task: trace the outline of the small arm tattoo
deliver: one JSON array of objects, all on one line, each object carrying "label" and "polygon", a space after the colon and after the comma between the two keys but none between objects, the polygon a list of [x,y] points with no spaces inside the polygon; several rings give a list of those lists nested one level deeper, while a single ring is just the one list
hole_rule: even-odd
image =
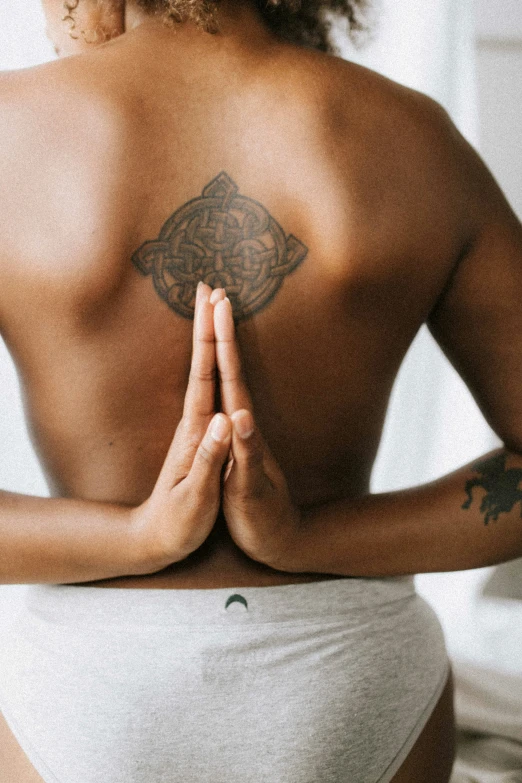
[{"label": "small arm tattoo", "polygon": [[282,228],[260,203],[239,194],[238,187],[224,171],[203,188],[201,196],[190,200],[175,211],[162,227],[158,239],[146,242],[132,255],[132,262],[143,276],[151,274],[155,290],[173,311],[188,320],[194,317],[196,284],[201,280],[215,288],[224,287],[232,305],[235,321],[246,319],[267,306],[277,294],[286,276],[292,273],[308,254],[308,248],[293,235],[286,236]]},{"label": "small arm tattoo", "polygon": [[482,488],[486,493],[482,499],[480,510],[485,516],[483,521],[487,525],[491,519],[496,521],[501,513],[508,513],[512,511],[517,502],[522,502],[522,491],[519,487],[522,481],[522,468],[506,468],[507,456],[504,452],[477,463],[472,467],[479,476],[466,482],[465,489],[467,496],[466,502],[462,505],[462,509],[469,509],[473,501],[473,489]]}]

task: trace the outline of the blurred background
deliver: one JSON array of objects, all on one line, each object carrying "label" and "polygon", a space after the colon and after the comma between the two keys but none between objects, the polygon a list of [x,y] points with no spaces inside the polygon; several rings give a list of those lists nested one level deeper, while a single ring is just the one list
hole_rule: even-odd
[{"label": "blurred background", "polygon": [[[381,0],[375,11],[375,28],[370,42],[360,49],[350,44],[340,24],[334,33],[343,55],[434,97],[446,107],[461,130],[482,155],[522,219],[522,0]],[[373,479],[374,491],[405,487],[435,478],[494,448],[499,442],[485,423],[472,398],[427,333],[422,328],[406,359],[395,387]],[[457,668],[468,665],[478,672],[493,671],[513,678],[508,689],[519,688],[520,699],[512,708],[522,712],[522,649],[522,560],[504,566],[454,574],[423,575],[416,578],[418,589],[436,609],[445,628],[449,650]],[[26,432],[15,373],[4,345],[0,347],[0,488],[33,494],[48,493]],[[32,66],[55,56],[46,38],[39,0],[0,0],[0,70]],[[0,615],[15,611],[22,587],[1,587],[0,592]],[[522,781],[522,753],[518,772],[503,778],[498,771],[459,777],[458,781]],[[514,734],[522,749],[522,716]]]}]

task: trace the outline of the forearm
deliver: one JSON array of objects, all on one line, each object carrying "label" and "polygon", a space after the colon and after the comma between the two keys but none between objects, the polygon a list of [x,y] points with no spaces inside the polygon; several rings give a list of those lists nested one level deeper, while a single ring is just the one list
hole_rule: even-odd
[{"label": "forearm", "polygon": [[522,456],[505,450],[498,450],[435,482],[408,490],[366,496],[359,499],[335,502],[312,510],[303,516],[301,534],[288,569],[294,572],[312,572],[351,576],[381,576],[470,569],[499,563],[522,556],[522,521],[521,516]]},{"label": "forearm", "polygon": [[133,574],[141,572],[131,510],[119,505],[68,499],[48,499],[0,492],[0,584],[19,583],[73,583]]}]

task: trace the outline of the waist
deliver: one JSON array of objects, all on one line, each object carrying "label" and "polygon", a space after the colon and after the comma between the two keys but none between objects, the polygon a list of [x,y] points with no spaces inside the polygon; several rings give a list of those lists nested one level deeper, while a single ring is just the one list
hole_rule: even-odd
[{"label": "waist", "polygon": [[336,575],[307,573],[295,574],[275,570],[250,558],[236,546],[228,534],[221,531],[219,535],[212,535],[199,549],[183,560],[172,565],[159,572],[146,575],[120,577],[88,583],[88,586],[99,588],[144,589],[213,589],[237,587],[263,587],[305,583],[337,579]]},{"label": "waist", "polygon": [[298,584],[182,590],[105,590],[101,593],[97,588],[90,586],[64,585],[32,585],[26,593],[26,607],[35,619],[58,624],[121,624],[166,626],[170,625],[243,624],[270,622],[317,622],[318,618],[343,618],[357,623],[361,612],[373,615],[391,605],[416,596],[413,576],[374,579],[356,578],[324,579],[314,584]]},{"label": "waist", "polygon": [[261,564],[253,563],[251,567],[239,567],[232,565],[225,566],[222,562],[215,560],[196,567],[179,567],[177,563],[156,574],[120,577],[93,582],[67,585],[71,587],[85,587],[130,590],[205,590],[238,587],[267,587],[309,583],[346,578],[335,575],[308,573],[299,574],[276,571]]}]

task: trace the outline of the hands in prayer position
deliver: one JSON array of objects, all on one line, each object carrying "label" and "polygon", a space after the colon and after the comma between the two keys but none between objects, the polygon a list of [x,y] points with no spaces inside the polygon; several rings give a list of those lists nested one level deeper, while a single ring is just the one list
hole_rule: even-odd
[{"label": "hands in prayer position", "polygon": [[[213,290],[201,282],[197,291],[194,322],[192,362],[182,416],[151,497],[135,510],[135,522],[149,549],[148,556],[156,571],[187,557],[205,541],[213,527],[221,505],[232,540],[251,558],[274,568],[281,568],[298,532],[300,515],[291,499],[284,475],[255,425],[251,398],[242,373],[240,353],[236,340],[231,304],[222,288]],[[219,378],[222,412],[215,411],[215,377]]]}]

